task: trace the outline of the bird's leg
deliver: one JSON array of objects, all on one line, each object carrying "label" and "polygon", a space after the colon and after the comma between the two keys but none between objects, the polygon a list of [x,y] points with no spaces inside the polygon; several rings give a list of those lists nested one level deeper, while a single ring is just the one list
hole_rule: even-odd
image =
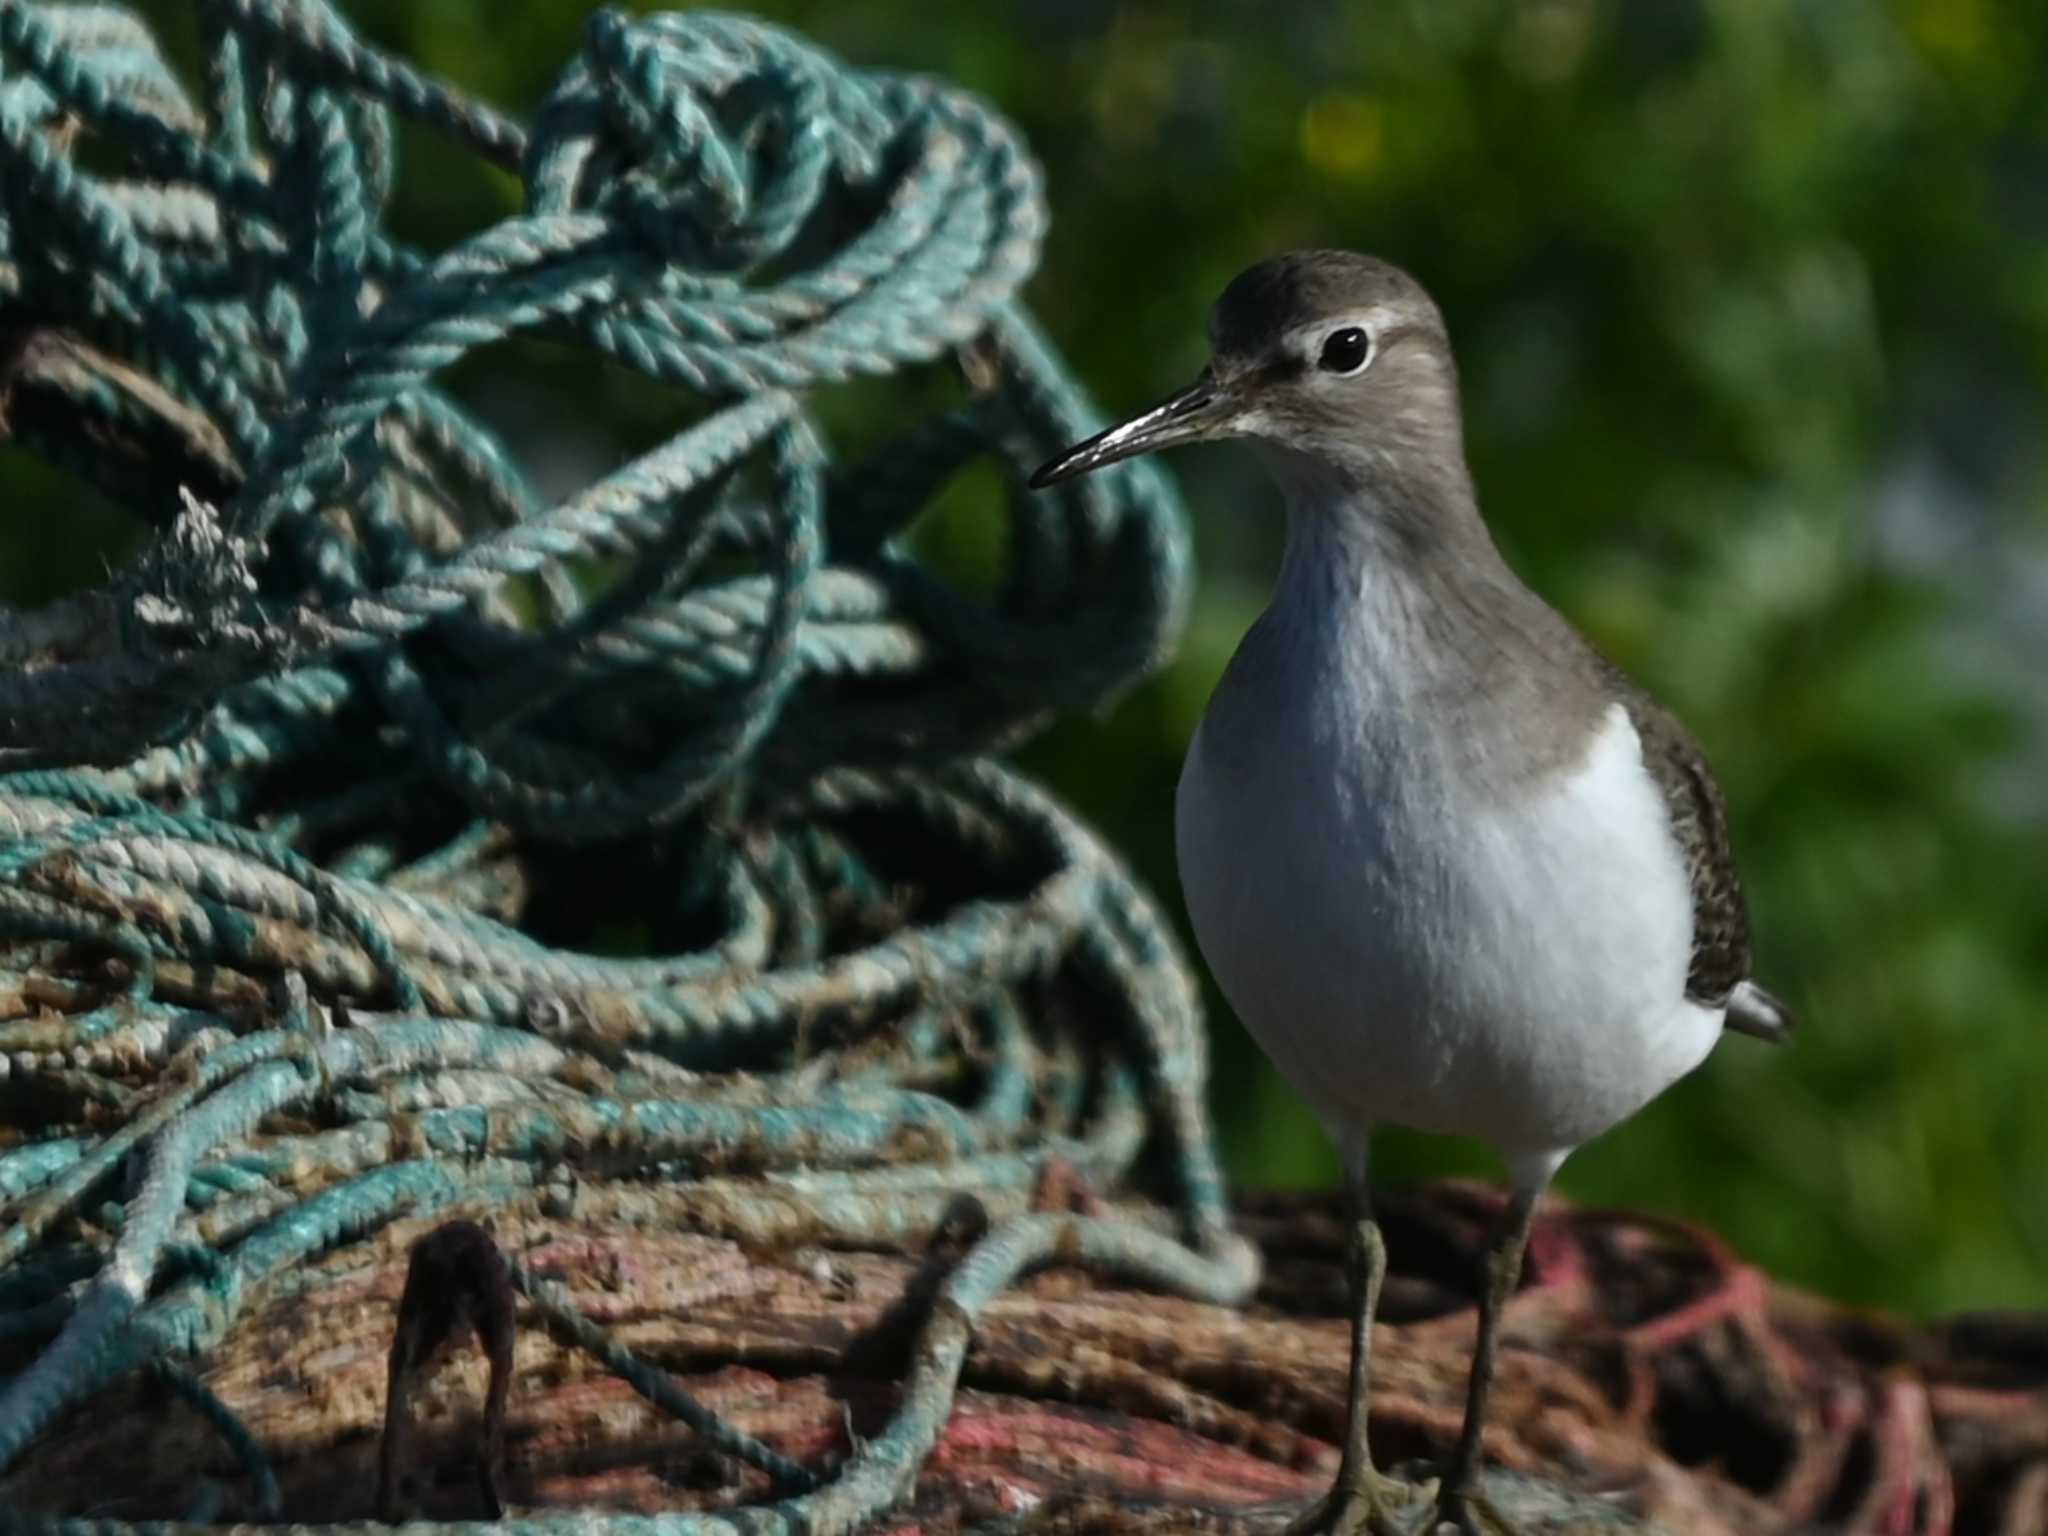
[{"label": "bird's leg", "polygon": [[413,1417],[411,1398],[422,1374],[445,1343],[465,1329],[472,1329],[491,1364],[478,1477],[483,1499],[491,1519],[504,1516],[498,1481],[503,1452],[504,1420],[514,1363],[515,1307],[510,1269],[490,1234],[475,1222],[449,1221],[414,1242],[388,1360],[386,1416],[380,1454],[377,1502],[379,1520],[396,1524],[404,1515],[402,1484],[410,1452]]},{"label": "bird's leg", "polygon": [[1346,1260],[1352,1306],[1351,1347],[1345,1435],[1340,1466],[1332,1490],[1289,1527],[1290,1536],[1403,1536],[1403,1529],[1391,1512],[1414,1501],[1417,1492],[1404,1482],[1381,1474],[1373,1464],[1368,1442],[1372,1326],[1386,1269],[1385,1243],[1372,1211],[1362,1155],[1347,1159],[1347,1189],[1351,1214],[1351,1231]]},{"label": "bird's leg", "polygon": [[1474,1520],[1475,1506],[1495,1532],[1514,1529],[1474,1492],[1500,1325],[1505,1306],[1517,1286],[1540,1188],[1517,1188],[1507,1207],[1487,1257],[1477,1342],[1468,1385],[1466,1412],[1460,1435],[1441,1481],[1436,1521],[1452,1525],[1463,1536],[1488,1536],[1487,1529]]}]

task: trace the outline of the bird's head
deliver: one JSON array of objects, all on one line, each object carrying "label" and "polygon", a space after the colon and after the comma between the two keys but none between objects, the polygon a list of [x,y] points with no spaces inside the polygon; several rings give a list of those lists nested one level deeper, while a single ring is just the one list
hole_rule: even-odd
[{"label": "bird's head", "polygon": [[1312,250],[1284,254],[1247,269],[1229,284],[1211,312],[1211,363],[1193,383],[1153,407],[1080,443],[1038,469],[1030,483],[1041,488],[1143,453],[1194,442],[1245,437],[1275,451],[1274,458],[1312,460],[1320,472],[1360,481],[1405,476],[1414,465],[1463,468],[1455,371],[1446,331],[1436,305],[1414,279],[1390,263],[1344,251]]}]

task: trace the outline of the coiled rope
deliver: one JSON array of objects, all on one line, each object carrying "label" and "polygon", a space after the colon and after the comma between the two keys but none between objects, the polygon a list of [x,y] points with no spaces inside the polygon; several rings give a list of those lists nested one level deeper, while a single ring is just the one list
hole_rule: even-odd
[{"label": "coiled rope", "polygon": [[[1182,616],[1188,553],[1169,488],[1143,464],[1026,498],[1017,471],[1090,427],[1089,410],[1017,300],[1045,223],[1037,172],[1009,128],[974,99],[931,81],[843,67],[787,33],[731,15],[597,15],[529,130],[357,41],[323,0],[194,0],[207,66],[196,106],[140,23],[117,7],[0,1],[0,403],[13,439],[90,482],[160,532],[90,623],[11,617],[7,718],[73,721],[35,769],[0,778],[0,1046],[9,1131],[0,1158],[1,1471],[23,1462],[41,1431],[130,1371],[151,1368],[218,1427],[247,1469],[250,1509],[276,1498],[264,1451],[204,1384],[205,1362],[267,1285],[404,1214],[541,1210],[563,1171],[609,1220],[683,1220],[754,1242],[917,1243],[969,1194],[997,1222],[946,1283],[892,1425],[836,1468],[782,1468],[783,1501],[730,1515],[567,1512],[509,1521],[532,1532],[842,1531],[900,1499],[943,1425],[976,1315],[1018,1273],[1058,1258],[1224,1302],[1249,1292],[1249,1251],[1228,1235],[1204,1109],[1201,1021],[1171,935],[1116,859],[1046,795],[984,756],[1057,711],[1098,704],[1159,661]],[[507,444],[435,382],[457,359],[522,334],[592,350],[673,390],[680,431],[566,500],[542,504]],[[520,177],[525,210],[436,253],[409,249],[381,227],[401,116]],[[955,472],[980,459],[1007,471],[1010,568],[992,600],[959,592],[912,556],[900,536]],[[970,390],[849,463],[833,462],[807,398],[824,385],[944,363],[965,347]],[[1173,1212],[1120,1204],[1100,1218],[1031,1214],[1031,1192],[1054,1158],[1110,1190],[1149,1155]],[[548,1299],[550,1319],[728,1451],[761,1449]],[[71,1534],[144,1528],[13,1514],[9,1527]]]}]

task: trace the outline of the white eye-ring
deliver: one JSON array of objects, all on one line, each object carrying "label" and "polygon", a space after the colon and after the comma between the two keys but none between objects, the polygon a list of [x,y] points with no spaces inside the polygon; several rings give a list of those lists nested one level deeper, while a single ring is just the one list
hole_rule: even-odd
[{"label": "white eye-ring", "polygon": [[1372,361],[1374,354],[1373,336],[1366,329],[1356,326],[1348,326],[1329,333],[1323,343],[1317,365],[1324,372],[1346,376],[1362,372]]}]

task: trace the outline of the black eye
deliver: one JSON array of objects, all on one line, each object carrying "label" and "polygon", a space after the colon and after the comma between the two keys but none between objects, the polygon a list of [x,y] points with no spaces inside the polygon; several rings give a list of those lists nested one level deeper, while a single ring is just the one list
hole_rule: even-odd
[{"label": "black eye", "polygon": [[1371,337],[1363,328],[1348,327],[1333,332],[1326,338],[1319,359],[1319,366],[1322,370],[1339,374],[1350,374],[1360,371],[1370,359],[1372,348]]}]

